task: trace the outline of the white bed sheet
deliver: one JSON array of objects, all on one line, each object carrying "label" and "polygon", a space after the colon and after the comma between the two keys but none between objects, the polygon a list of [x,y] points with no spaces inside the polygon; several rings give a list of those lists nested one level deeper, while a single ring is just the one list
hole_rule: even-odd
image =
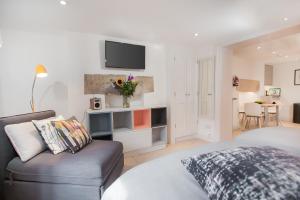
[{"label": "white bed sheet", "polygon": [[266,128],[247,133],[233,141],[229,142],[216,143],[210,144],[197,148],[179,152],[145,163],[134,168],[125,173],[110,186],[104,193],[102,200],[181,200],[185,199],[192,200],[209,200],[206,194],[195,180],[185,169],[181,163],[181,159],[201,153],[205,153],[214,151],[242,146],[274,146],[286,150],[293,154],[300,156],[300,129],[280,128]]}]

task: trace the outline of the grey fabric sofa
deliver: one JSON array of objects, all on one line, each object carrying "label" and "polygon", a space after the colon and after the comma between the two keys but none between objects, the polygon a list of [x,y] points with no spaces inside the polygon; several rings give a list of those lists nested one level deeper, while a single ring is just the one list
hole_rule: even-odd
[{"label": "grey fabric sofa", "polygon": [[4,129],[5,125],[25,122],[35,120],[43,119],[55,116],[55,111],[45,111],[43,112],[33,113],[9,117],[0,118],[0,199],[11,200],[27,199],[38,200],[100,200],[103,192],[121,173],[124,165],[123,147],[121,143],[110,141],[94,141],[76,154],[65,152],[55,155],[52,154],[48,151],[43,152],[25,163],[20,160],[7,137]]}]

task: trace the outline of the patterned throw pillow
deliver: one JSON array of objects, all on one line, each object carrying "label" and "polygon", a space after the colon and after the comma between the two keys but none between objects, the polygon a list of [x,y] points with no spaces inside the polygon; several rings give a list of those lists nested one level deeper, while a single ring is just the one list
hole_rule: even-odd
[{"label": "patterned throw pillow", "polygon": [[300,199],[300,157],[293,156],[282,150],[271,147],[240,147],[233,149],[213,152],[195,156],[182,160],[183,164],[186,168],[194,177],[203,189],[203,190],[207,192],[210,199],[219,200],[229,199],[232,200],[252,200],[256,199],[271,200],[296,200]]},{"label": "patterned throw pillow", "polygon": [[88,144],[92,142],[92,139],[90,135],[86,130],[84,126],[74,117],[70,118],[72,119],[57,121],[53,121],[52,124],[56,129],[59,134],[61,135],[64,140],[65,145],[68,147],[68,151],[69,151],[74,154],[75,153],[80,150]]},{"label": "patterned throw pillow", "polygon": [[39,132],[45,142],[47,146],[53,154],[57,154],[62,152],[66,150],[67,148],[62,137],[52,125],[51,123],[54,121],[61,120],[65,119],[61,116],[60,116],[56,118],[51,118],[44,120],[34,120],[32,121],[35,126]]}]

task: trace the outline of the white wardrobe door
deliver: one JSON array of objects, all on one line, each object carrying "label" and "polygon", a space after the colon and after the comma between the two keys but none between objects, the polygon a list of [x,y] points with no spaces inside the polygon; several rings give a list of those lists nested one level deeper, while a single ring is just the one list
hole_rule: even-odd
[{"label": "white wardrobe door", "polygon": [[196,133],[197,125],[197,101],[196,103],[197,90],[196,85],[197,87],[197,76],[195,76],[196,70],[196,62],[192,59],[188,59],[187,62],[187,66],[186,75],[187,79],[186,96],[186,125],[187,135],[195,134]]},{"label": "white wardrobe door", "polygon": [[214,58],[208,58],[210,59],[205,59],[200,61],[199,66],[198,84],[199,90],[198,109],[200,119],[201,118],[213,118],[214,116],[214,95],[215,97],[214,90],[214,67],[215,63]]},{"label": "white wardrobe door", "polygon": [[187,81],[186,76],[186,60],[182,57],[176,57],[176,59],[174,59],[174,69],[172,78],[173,78],[172,82],[174,95],[173,94],[174,100],[173,98],[174,106],[173,106],[175,117],[175,137],[181,137],[186,135],[187,134],[186,125],[187,120],[186,115],[186,85]]},{"label": "white wardrobe door", "polygon": [[194,58],[190,56],[179,56],[174,59],[173,84],[173,89],[175,94],[174,97],[174,104],[173,108],[175,111],[175,122],[176,126],[174,130],[175,130],[175,138],[178,138],[195,134],[197,127],[197,89],[192,87],[197,86],[197,82],[195,77],[197,77],[195,73],[196,69],[196,63]]},{"label": "white wardrobe door", "polygon": [[214,104],[215,90],[215,81],[214,77],[215,69],[214,64],[215,66],[215,62],[214,58],[212,58],[208,60],[208,81],[207,86],[208,84],[207,93],[207,97],[208,117],[210,118],[214,118],[214,108],[215,102]]}]

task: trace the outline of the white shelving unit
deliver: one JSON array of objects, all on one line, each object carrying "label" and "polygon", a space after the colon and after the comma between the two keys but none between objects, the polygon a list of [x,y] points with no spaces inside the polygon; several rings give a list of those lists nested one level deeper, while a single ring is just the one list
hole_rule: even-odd
[{"label": "white shelving unit", "polygon": [[165,148],[167,144],[167,110],[166,106],[152,106],[148,107],[142,107],[120,108],[115,108],[99,110],[87,110],[88,128],[93,139],[118,141],[122,143],[124,147],[124,152],[139,150],[142,151],[151,151]]}]

